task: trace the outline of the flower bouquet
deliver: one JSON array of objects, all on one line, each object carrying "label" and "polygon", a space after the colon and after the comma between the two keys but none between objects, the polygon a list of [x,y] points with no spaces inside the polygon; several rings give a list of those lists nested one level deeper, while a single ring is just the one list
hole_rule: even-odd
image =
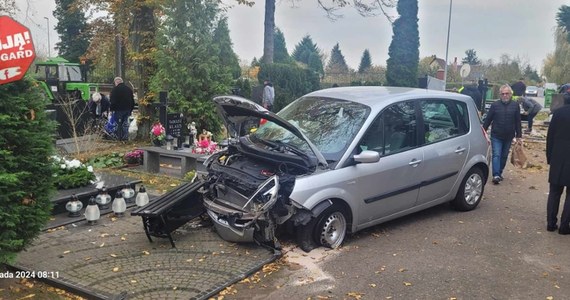
[{"label": "flower bouquet", "polygon": [[70,160],[57,156],[52,156],[52,162],[54,170],[53,175],[55,179],[55,183],[58,189],[67,189],[85,186],[91,184],[95,177],[92,166],[87,166],[76,159]]},{"label": "flower bouquet", "polygon": [[163,144],[164,141],[166,136],[166,132],[164,127],[163,126],[160,122],[155,122],[157,123],[154,123],[151,129],[150,133],[152,141],[155,146],[159,146]]},{"label": "flower bouquet", "polygon": [[143,161],[144,151],[139,149],[134,150],[126,153],[123,158],[125,163],[129,165],[140,165]]}]

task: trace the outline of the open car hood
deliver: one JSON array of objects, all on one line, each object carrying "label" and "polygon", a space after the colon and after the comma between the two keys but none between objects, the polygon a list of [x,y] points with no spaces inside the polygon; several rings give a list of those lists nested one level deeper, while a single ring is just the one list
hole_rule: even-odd
[{"label": "open car hood", "polygon": [[212,98],[217,107],[219,113],[222,117],[228,129],[229,135],[233,137],[239,137],[244,121],[252,117],[265,119],[281,126],[289,131],[307,143],[321,165],[326,168],[328,164],[322,154],[317,148],[297,127],[261,106],[247,99],[237,96],[220,96]]}]

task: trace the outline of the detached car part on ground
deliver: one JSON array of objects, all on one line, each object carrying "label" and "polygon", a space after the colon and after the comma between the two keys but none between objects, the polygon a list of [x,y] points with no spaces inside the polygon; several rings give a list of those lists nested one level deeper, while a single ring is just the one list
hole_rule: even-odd
[{"label": "detached car part on ground", "polygon": [[[214,101],[228,128],[231,138],[226,149],[209,157],[205,163],[208,173],[202,190],[203,203],[220,236],[226,240],[236,242],[255,242],[279,249],[275,235],[278,227],[293,230],[300,247],[307,252],[317,246],[335,248],[341,245],[347,234],[449,201],[459,210],[466,211],[474,209],[481,200],[489,170],[490,143],[480,124],[476,108],[469,97],[457,94],[416,89],[376,87],[332,88],[315,92],[296,100],[276,115],[251,101],[235,96],[215,97]],[[248,124],[258,123],[261,118],[267,121],[255,132],[248,134]]]}]

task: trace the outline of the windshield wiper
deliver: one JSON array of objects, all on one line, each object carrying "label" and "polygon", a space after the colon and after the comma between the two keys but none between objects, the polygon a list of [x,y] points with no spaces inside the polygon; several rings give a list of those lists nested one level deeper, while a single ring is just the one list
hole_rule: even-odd
[{"label": "windshield wiper", "polygon": [[271,150],[277,151],[282,153],[287,152],[291,152],[295,154],[303,157],[307,157],[306,153],[295,146],[283,142],[278,140],[276,141],[272,141],[264,139],[260,139],[263,143],[271,147]]}]

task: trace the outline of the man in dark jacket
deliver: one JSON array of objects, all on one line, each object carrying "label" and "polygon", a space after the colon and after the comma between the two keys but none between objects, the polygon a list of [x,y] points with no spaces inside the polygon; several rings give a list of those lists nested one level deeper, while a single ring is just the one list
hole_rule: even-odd
[{"label": "man in dark jacket", "polygon": [[517,142],[521,142],[520,140],[522,136],[521,129],[521,123],[520,110],[519,106],[516,102],[511,100],[512,96],[512,88],[508,85],[503,85],[500,89],[500,100],[493,102],[484,121],[483,127],[486,131],[492,123],[491,135],[492,151],[492,166],[493,184],[499,184],[503,179],[502,174],[506,163],[513,138],[517,137]]},{"label": "man in dark jacket", "polygon": [[547,203],[547,231],[555,231],[557,228],[557,219],[560,199],[565,186],[566,188],[566,196],[560,222],[559,234],[570,234],[570,194],[568,190],[570,186],[570,129],[570,99],[570,94],[564,94],[564,105],[554,111],[547,133],[546,154],[547,162],[550,166],[548,179],[550,184],[549,193]]},{"label": "man in dark jacket", "polygon": [[528,129],[524,132],[526,133],[530,133],[532,132],[533,120],[536,115],[542,110],[542,107],[538,102],[531,98],[527,97],[520,97],[516,100],[522,107],[524,111],[524,113],[522,113],[527,115]]},{"label": "man in dark jacket", "polygon": [[111,105],[110,108],[114,113],[114,118],[117,123],[117,138],[124,141],[128,140],[128,130],[129,122],[128,120],[134,108],[134,98],[133,91],[127,86],[123,82],[122,77],[116,77],[114,80],[115,87],[112,90],[110,96],[110,101]]},{"label": "man in dark jacket", "polygon": [[526,86],[523,80],[524,80],[524,78],[520,78],[519,81],[511,85],[511,86],[513,93],[514,96],[524,96],[526,91]]}]

